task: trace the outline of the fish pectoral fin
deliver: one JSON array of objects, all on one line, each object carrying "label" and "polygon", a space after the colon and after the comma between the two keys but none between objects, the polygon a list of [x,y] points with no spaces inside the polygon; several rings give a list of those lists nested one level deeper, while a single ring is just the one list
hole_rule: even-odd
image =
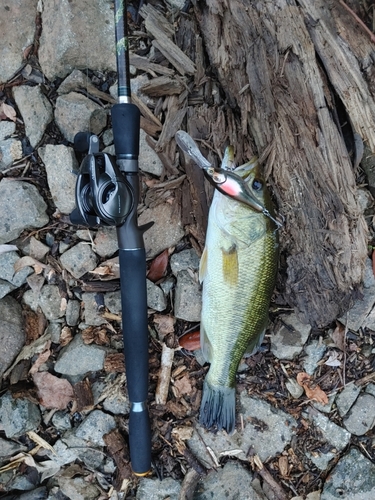
[{"label": "fish pectoral fin", "polygon": [[211,363],[212,353],[212,348],[211,343],[206,333],[202,324],[201,322],[200,331],[200,346],[202,354],[205,360],[205,362]]},{"label": "fish pectoral fin", "polygon": [[239,272],[238,256],[237,247],[234,243],[228,250],[221,248],[222,254],[222,267],[223,275],[224,279],[229,285],[236,286],[238,282]]},{"label": "fish pectoral fin", "polygon": [[207,272],[207,256],[208,250],[207,252],[207,247],[205,247],[202,254],[200,261],[199,268],[199,280],[201,284],[204,280]]}]

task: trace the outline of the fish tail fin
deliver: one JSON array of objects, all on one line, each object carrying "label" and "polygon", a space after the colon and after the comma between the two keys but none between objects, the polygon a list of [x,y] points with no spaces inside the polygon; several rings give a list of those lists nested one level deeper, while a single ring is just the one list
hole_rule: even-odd
[{"label": "fish tail fin", "polygon": [[203,390],[203,394],[200,412],[200,416],[199,421],[201,425],[211,430],[215,429],[219,430],[223,429],[230,433],[234,431],[235,425],[235,388],[220,386],[213,386],[205,379]]}]

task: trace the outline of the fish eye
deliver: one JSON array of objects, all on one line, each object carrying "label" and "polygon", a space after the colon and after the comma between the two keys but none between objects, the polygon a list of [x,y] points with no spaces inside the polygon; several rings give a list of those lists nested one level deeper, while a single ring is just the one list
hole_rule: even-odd
[{"label": "fish eye", "polygon": [[256,191],[261,191],[263,187],[263,182],[261,180],[257,179],[255,179],[252,184],[252,188]]}]

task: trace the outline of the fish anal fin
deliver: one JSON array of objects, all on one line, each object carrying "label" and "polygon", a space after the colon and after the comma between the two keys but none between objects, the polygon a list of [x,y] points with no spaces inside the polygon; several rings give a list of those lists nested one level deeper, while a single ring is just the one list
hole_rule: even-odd
[{"label": "fish anal fin", "polygon": [[257,352],[263,341],[265,334],[266,330],[266,326],[261,333],[254,338],[251,339],[244,354],[244,357],[249,357],[253,355]]},{"label": "fish anal fin", "polygon": [[208,337],[202,324],[201,322],[200,331],[200,346],[202,354],[206,362],[211,363],[212,349],[211,343]]},{"label": "fish anal fin", "polygon": [[201,284],[204,280],[206,275],[207,269],[207,253],[208,255],[207,247],[205,247],[202,254],[200,261],[199,268],[199,280]]},{"label": "fish anal fin", "polygon": [[222,248],[222,269],[225,282],[232,286],[236,286],[238,283],[239,272],[238,265],[239,267],[238,260],[237,246],[234,244],[227,250]]}]

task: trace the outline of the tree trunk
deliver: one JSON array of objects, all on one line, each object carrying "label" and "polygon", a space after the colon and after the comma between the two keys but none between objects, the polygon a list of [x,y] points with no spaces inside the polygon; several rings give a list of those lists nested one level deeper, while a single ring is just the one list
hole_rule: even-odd
[{"label": "tree trunk", "polygon": [[[264,162],[265,172],[276,199],[279,211],[286,220],[280,235],[282,253],[286,256],[287,272],[285,295],[304,320],[316,326],[326,325],[347,310],[362,280],[367,253],[367,226],[357,200],[355,172],[364,142],[371,152],[375,153],[375,46],[368,35],[338,0],[208,0],[195,2],[195,10],[210,62],[226,95],[229,106],[238,112],[243,143],[239,149],[240,162],[256,153]],[[350,127],[342,127],[339,120],[343,113]]]}]

